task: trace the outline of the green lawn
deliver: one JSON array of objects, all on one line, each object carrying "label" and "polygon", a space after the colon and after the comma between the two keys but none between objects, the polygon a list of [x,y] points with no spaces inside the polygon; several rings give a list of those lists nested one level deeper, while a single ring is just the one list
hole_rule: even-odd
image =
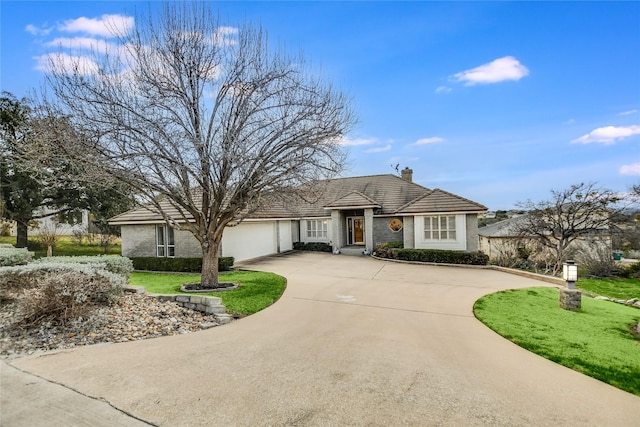
[{"label": "green lawn", "polygon": [[[87,256],[100,255],[104,253],[104,249],[96,243],[91,245],[85,240],[82,245],[78,246],[73,240],[71,236],[61,236],[53,249],[53,256]],[[28,239],[28,245],[29,249],[35,252],[34,256],[38,258],[46,256],[47,248],[39,243],[36,238],[32,237]],[[121,245],[119,243],[109,247],[107,254],[112,255],[121,255]],[[16,236],[0,236],[0,243],[16,244]]]},{"label": "green lawn", "polygon": [[[223,292],[198,294],[220,297],[228,312],[238,315],[247,315],[255,313],[272,304],[279,299],[286,287],[286,279],[273,273],[249,271],[237,271],[233,272],[220,273],[219,281],[224,282],[232,282],[240,284],[238,289]],[[185,283],[200,282],[200,275],[194,274],[151,273],[147,272],[132,272],[129,281],[132,285],[144,286],[148,292],[162,294],[179,294],[181,285]]]},{"label": "green lawn", "polygon": [[619,299],[625,299],[640,298],[640,279],[627,278],[612,278],[600,279],[580,278],[576,284],[578,288],[589,293]]},{"label": "green lawn", "polygon": [[574,312],[561,309],[558,305],[558,290],[554,288],[532,288],[528,289],[505,291],[485,296],[477,301],[474,307],[476,317],[494,331],[524,348],[553,361],[632,393],[640,395],[640,339],[631,333],[631,326],[640,322],[640,310],[619,304],[583,297],[581,310]]}]

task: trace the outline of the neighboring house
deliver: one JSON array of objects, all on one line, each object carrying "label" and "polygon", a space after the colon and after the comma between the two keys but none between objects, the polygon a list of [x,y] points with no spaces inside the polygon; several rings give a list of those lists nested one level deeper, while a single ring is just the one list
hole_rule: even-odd
[{"label": "neighboring house", "polygon": [[[510,259],[518,259],[520,251],[524,249],[538,253],[538,257],[545,251],[535,237],[522,236],[519,231],[521,223],[526,220],[526,213],[478,229],[479,241],[479,250],[489,256],[491,260]],[[567,247],[577,258],[604,253],[612,254],[612,237],[609,230],[597,230],[599,231],[578,238]]]},{"label": "neighboring house", "polygon": [[[54,233],[59,236],[71,236],[77,231],[87,231],[89,224],[89,212],[85,210],[81,210],[75,215],[74,224],[70,224],[64,221],[61,221],[58,215],[54,215],[43,218],[36,219],[32,221],[28,232],[30,236],[37,236],[43,233]],[[17,230],[16,223],[11,221],[10,236],[16,236]],[[37,213],[37,215],[43,215],[52,211],[47,208],[40,208]]]},{"label": "neighboring house", "polygon": [[[294,242],[326,242],[336,250],[353,247],[372,251],[376,245],[385,242],[402,242],[406,248],[448,249],[462,251],[478,251],[477,216],[487,210],[485,206],[439,189],[429,189],[412,182],[412,171],[408,168],[402,171],[403,178],[391,174],[334,179],[321,182],[322,194],[313,202],[298,202],[292,205],[276,204],[253,214],[238,225],[225,230],[222,242],[222,256],[232,256],[239,261],[291,250]],[[168,227],[161,216],[144,207],[111,218],[110,224],[121,226],[123,256],[201,257],[200,245],[189,232]]]}]

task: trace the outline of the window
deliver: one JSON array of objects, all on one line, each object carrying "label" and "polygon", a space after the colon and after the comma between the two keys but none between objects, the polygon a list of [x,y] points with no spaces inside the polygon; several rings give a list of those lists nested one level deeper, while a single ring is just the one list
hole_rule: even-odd
[{"label": "window", "polygon": [[449,216],[424,216],[424,236],[425,240],[456,240],[456,218],[453,214]]},{"label": "window", "polygon": [[320,220],[306,220],[307,228],[307,238],[327,238],[328,224],[328,219],[324,219]]},{"label": "window", "polygon": [[175,257],[175,248],[174,229],[165,225],[156,225],[156,232],[157,257]]}]

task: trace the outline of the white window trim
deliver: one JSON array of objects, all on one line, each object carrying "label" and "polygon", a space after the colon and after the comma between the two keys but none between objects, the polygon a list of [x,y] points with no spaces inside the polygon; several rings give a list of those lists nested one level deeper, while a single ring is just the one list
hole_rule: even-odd
[{"label": "white window trim", "polygon": [[[466,214],[446,213],[437,215],[422,215],[414,216],[414,243],[416,248],[426,249],[467,250],[466,221]],[[425,239],[425,218],[435,216],[455,216],[456,238],[455,240],[445,240]]]},{"label": "white window trim", "polygon": [[329,220],[325,218],[320,219],[306,219],[306,228],[305,235],[307,239],[313,239],[328,240],[328,226]]},{"label": "white window trim", "polygon": [[[455,215],[429,215],[423,217],[423,240],[425,241],[448,242],[457,241],[457,232],[458,226]],[[436,227],[428,229],[432,237],[427,237],[427,223],[433,224],[435,223]],[[455,234],[456,238],[448,238],[451,232]],[[442,219],[445,219],[446,226],[442,228]],[[442,238],[444,232],[447,236],[446,238]],[[453,223],[453,228],[450,228],[452,221]]]},{"label": "white window trim", "polygon": [[[166,225],[156,225],[155,228],[156,250],[156,257],[160,257],[175,258],[175,231],[173,228]],[[158,238],[159,234],[159,230],[162,230],[163,242],[161,245]],[[169,234],[171,234],[172,239],[172,243],[170,243]],[[172,249],[173,254],[170,255],[170,249]],[[160,254],[161,247],[163,254]]]}]

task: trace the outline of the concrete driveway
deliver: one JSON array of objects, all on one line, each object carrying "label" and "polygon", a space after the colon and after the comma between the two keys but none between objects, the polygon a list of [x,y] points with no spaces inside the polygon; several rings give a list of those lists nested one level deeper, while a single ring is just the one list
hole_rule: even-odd
[{"label": "concrete driveway", "polygon": [[[154,425],[173,426],[223,425],[234,426],[344,426],[570,425],[635,426],[640,425],[640,398],[555,364],[522,349],[492,332],[473,317],[472,306],[477,297],[503,289],[546,285],[542,282],[491,270],[398,264],[361,257],[334,256],[329,254],[299,253],[264,259],[246,267],[278,273],[288,278],[288,288],[279,303],[257,314],[225,326],[191,334],[121,344],[99,345],[11,361],[12,366],[77,392],[78,405],[74,411],[84,411],[82,403],[91,397],[108,403],[113,408]],[[13,398],[12,419],[3,418],[3,425],[19,425],[25,414],[15,403],[15,387],[6,387],[3,381],[3,412]],[[68,426],[74,424],[70,413]]]}]

